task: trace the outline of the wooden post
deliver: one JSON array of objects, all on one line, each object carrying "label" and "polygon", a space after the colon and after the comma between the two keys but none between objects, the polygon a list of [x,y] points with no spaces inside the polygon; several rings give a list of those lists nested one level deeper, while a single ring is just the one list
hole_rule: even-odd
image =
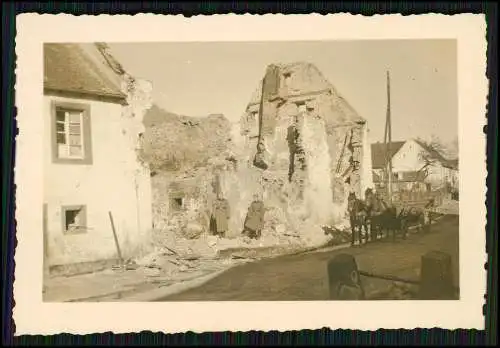
[{"label": "wooden post", "polygon": [[421,259],[421,277],[419,293],[419,299],[426,300],[449,300],[454,299],[454,293],[451,256],[446,253],[438,251],[432,251],[423,255]]},{"label": "wooden post", "polygon": [[115,243],[120,264],[123,265],[123,260],[120,247],[115,228],[113,217],[111,212],[109,210],[109,216],[113,233]]},{"label": "wooden post", "polygon": [[384,140],[386,147],[386,154],[385,158],[386,162],[387,181],[387,185],[388,203],[392,205],[392,194],[393,190],[392,185],[392,155],[391,151],[392,139],[391,113],[390,84],[390,80],[389,71],[387,71],[387,101],[386,122]]},{"label": "wooden post", "polygon": [[329,261],[327,267],[329,291],[329,300],[365,300],[365,295],[364,290],[360,278],[357,265],[354,256],[347,254],[339,254]]}]

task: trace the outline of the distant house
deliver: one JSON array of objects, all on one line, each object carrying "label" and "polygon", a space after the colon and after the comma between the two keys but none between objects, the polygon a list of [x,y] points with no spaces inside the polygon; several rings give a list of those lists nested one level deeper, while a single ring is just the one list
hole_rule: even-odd
[{"label": "distant house", "polygon": [[[404,141],[392,142],[390,146],[390,155],[392,159],[393,185],[393,191],[428,191],[443,188],[458,190],[458,160],[451,160],[447,159],[440,153],[421,141],[414,139]],[[371,145],[373,177],[375,187],[380,188],[384,188],[387,182],[384,174],[386,163],[386,146],[382,143],[375,143]]]},{"label": "distant house", "polygon": [[44,251],[49,267],[114,258],[117,254],[109,213],[112,214],[121,251],[125,254],[136,248],[151,227],[151,190],[149,169],[137,161],[136,151],[140,146],[143,113],[149,106],[150,83],[134,79],[118,69],[104,45],[92,44],[44,44],[44,93],[43,116],[45,121],[44,152]]}]

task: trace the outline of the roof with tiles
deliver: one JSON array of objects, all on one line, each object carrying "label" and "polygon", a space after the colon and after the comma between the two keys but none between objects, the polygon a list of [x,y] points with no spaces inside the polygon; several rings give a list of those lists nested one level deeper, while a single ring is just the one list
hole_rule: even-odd
[{"label": "roof with tiles", "polygon": [[[52,43],[44,44],[44,89],[48,91],[77,93],[97,97],[107,97],[125,100],[127,96],[121,91],[119,75],[112,71],[110,66],[99,61],[100,52],[95,44]],[[96,53],[92,57],[92,51]]]},{"label": "roof with tiles", "polygon": [[[386,160],[385,156],[386,152],[386,145],[383,143],[375,143],[371,144],[372,166],[372,168],[377,169],[385,168]],[[391,158],[398,152],[405,143],[405,141],[398,141],[394,142],[391,142],[390,151],[391,149]]]}]

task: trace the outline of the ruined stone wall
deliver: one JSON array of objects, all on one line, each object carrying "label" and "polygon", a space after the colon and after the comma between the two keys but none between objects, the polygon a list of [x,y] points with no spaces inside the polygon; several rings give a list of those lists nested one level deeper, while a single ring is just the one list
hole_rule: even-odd
[{"label": "ruined stone wall", "polygon": [[[184,237],[191,238],[196,237],[200,234],[208,231],[211,202],[215,199],[215,194],[213,188],[214,175],[209,171],[205,170],[189,172],[162,172],[156,175],[152,178],[153,188],[153,219],[155,229],[162,231],[166,234],[173,234]],[[182,199],[182,207],[174,206],[174,198]]]},{"label": "ruined stone wall", "polygon": [[134,249],[142,249],[144,245],[149,244],[150,232],[153,226],[152,215],[152,193],[150,172],[149,165],[141,161],[139,157],[139,152],[142,146],[142,135],[144,131],[143,119],[147,111],[152,105],[152,83],[149,81],[135,78],[125,73],[122,77],[122,90],[127,94],[127,104],[123,107],[121,120],[122,134],[125,138],[128,144],[129,152],[129,156],[124,164],[127,169],[122,175],[129,177],[130,182],[133,183],[135,194],[135,214],[137,217],[136,227],[137,232],[128,236],[125,247],[131,249],[130,253],[135,254]]},{"label": "ruined stone wall", "polygon": [[364,193],[367,188],[374,188],[373,176],[372,167],[372,161],[371,148],[369,138],[369,132],[367,124],[363,124],[363,132],[362,151],[363,161],[361,167],[362,176],[361,185],[361,191],[364,199]]},{"label": "ruined stone wall", "polygon": [[277,122],[278,105],[280,102],[278,98],[278,93],[280,86],[280,71],[278,67],[274,65],[270,65],[267,69],[266,74],[263,81],[262,94],[259,111],[259,131],[257,149],[254,160],[254,165],[262,169],[267,169],[270,164],[269,154],[273,151],[272,144],[275,133]]},{"label": "ruined stone wall", "polygon": [[307,166],[307,181],[305,189],[305,202],[310,212],[310,218],[314,221],[322,225],[329,225],[334,223],[334,215],[335,208],[333,204],[331,174],[330,167],[331,159],[324,122],[325,121],[318,116],[304,118],[304,125],[302,130],[303,136],[303,144]]},{"label": "ruined stone wall", "polygon": [[[366,130],[364,122],[355,112],[319,74],[316,69],[307,64],[292,68],[292,78],[281,78],[279,88],[274,89],[275,94],[266,92],[269,76],[274,76],[275,70],[268,70],[264,79],[261,92],[255,94],[264,97],[260,104],[255,103],[255,95],[241,119],[241,134],[245,139],[245,158],[250,159],[261,151],[263,155],[265,166],[258,166],[261,170],[260,176],[267,175],[282,183],[279,190],[261,183],[269,202],[276,196],[286,202],[287,220],[307,220],[320,225],[335,223],[345,219],[346,201],[349,192],[355,192],[357,196],[361,197],[367,182],[365,173],[368,166],[364,149],[366,140]],[[287,70],[280,67],[282,74],[288,74]],[[272,106],[265,99],[270,97]]]},{"label": "ruined stone wall", "polygon": [[[352,184],[359,192],[360,175],[354,171],[349,173],[350,158],[363,157],[363,150],[355,146],[357,142],[362,144],[362,126],[348,119],[351,111],[335,98],[335,92],[327,88],[328,84],[323,78],[318,85],[309,65],[293,71],[291,80],[283,77],[284,68],[271,65],[268,69],[259,93],[265,97],[261,103],[251,103],[242,117],[240,125],[241,141],[235,142],[236,164],[227,161],[216,167],[209,165],[195,174],[188,174],[197,179],[185,187],[187,193],[190,186],[199,186],[195,193],[188,193],[193,198],[180,215],[169,210],[168,204],[156,204],[155,210],[165,224],[175,224],[175,216],[182,215],[184,221],[198,221],[204,232],[208,232],[208,220],[201,218],[210,216],[213,201],[218,191],[228,200],[231,212],[227,237],[234,238],[241,235],[248,207],[257,194],[264,202],[266,207],[263,239],[295,234],[298,238],[319,240],[326,237],[321,226],[335,224],[344,219],[346,198]],[[161,201],[170,188],[166,185],[161,194],[155,193],[155,202]],[[179,181],[180,172],[175,174],[165,182]],[[264,165],[254,165],[259,152]],[[301,90],[301,83],[310,87],[307,91]],[[178,225],[177,230],[186,232],[186,228]]]},{"label": "ruined stone wall", "polygon": [[240,235],[243,229],[243,225],[247,212],[249,206],[253,199],[253,194],[263,194],[264,191],[262,187],[261,172],[259,169],[248,163],[241,163],[236,170],[232,169],[226,170],[220,173],[221,192],[223,197],[227,199],[231,210],[231,215],[229,225],[228,237],[235,237]]},{"label": "ruined stone wall", "polygon": [[[335,207],[333,203],[332,192],[331,154],[325,122],[318,114],[313,112],[299,112],[299,108],[295,102],[285,102],[277,111],[275,118],[276,126],[273,136],[267,138],[266,146],[268,165],[267,170],[258,170],[250,167],[247,171],[252,172],[253,184],[246,184],[247,187],[254,187],[251,191],[256,191],[260,185],[265,193],[267,207],[285,212],[280,218],[287,228],[294,228],[301,221],[309,220],[318,225],[325,225],[333,223],[339,219],[335,214]],[[257,150],[249,139],[247,143],[247,158],[252,158]],[[309,100],[309,106],[314,105],[314,100]],[[239,189],[245,191],[245,187]]]}]

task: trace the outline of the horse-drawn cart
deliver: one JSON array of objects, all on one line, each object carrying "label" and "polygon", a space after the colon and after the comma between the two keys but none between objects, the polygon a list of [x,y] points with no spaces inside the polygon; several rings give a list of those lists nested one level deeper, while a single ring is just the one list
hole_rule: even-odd
[{"label": "horse-drawn cart", "polygon": [[435,210],[435,199],[432,198],[426,201],[414,202],[395,201],[391,204],[386,203],[384,199],[379,196],[372,193],[371,190],[367,190],[364,201],[357,198],[354,194],[350,194],[348,200],[348,213],[350,218],[352,235],[351,245],[354,245],[357,239],[361,245],[364,238],[365,242],[374,241],[384,237],[387,238],[392,234],[392,239],[395,240],[398,233],[405,239],[410,228],[416,228],[420,230],[428,231],[436,213]]}]

